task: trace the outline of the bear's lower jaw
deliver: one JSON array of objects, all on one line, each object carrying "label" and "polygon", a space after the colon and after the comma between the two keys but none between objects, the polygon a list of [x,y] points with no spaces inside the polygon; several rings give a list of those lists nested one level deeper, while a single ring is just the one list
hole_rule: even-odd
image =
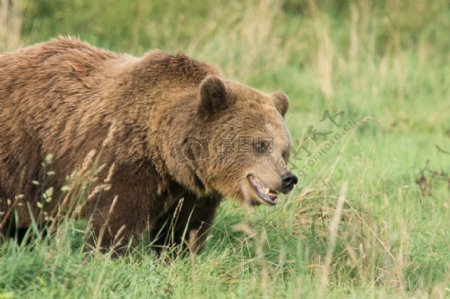
[{"label": "bear's lower jaw", "polygon": [[278,200],[277,192],[268,188],[264,184],[260,179],[253,175],[248,175],[247,177],[250,184],[253,188],[258,197],[262,203],[271,205],[275,205],[278,203],[277,198]]}]

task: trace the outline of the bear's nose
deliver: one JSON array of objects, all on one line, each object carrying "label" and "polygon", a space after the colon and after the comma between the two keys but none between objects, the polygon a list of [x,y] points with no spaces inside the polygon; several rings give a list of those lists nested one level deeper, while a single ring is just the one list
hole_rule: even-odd
[{"label": "bear's nose", "polygon": [[281,176],[282,184],[282,189],[281,191],[285,194],[292,190],[295,184],[297,184],[298,180],[298,179],[293,173],[289,172],[287,172]]}]

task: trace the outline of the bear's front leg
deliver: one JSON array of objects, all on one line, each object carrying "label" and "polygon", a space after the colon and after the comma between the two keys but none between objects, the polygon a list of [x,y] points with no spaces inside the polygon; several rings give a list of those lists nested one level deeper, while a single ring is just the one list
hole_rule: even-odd
[{"label": "bear's front leg", "polygon": [[96,250],[105,251],[109,250],[118,255],[125,253],[127,249],[136,245],[146,227],[145,221],[142,220],[146,218],[145,212],[141,209],[132,210],[129,206],[129,201],[125,198],[121,200],[119,196],[115,196],[113,200],[104,200],[104,203],[100,202],[95,209],[90,218],[90,224],[92,231],[89,239],[89,243],[92,248]]},{"label": "bear's front leg", "polygon": [[[110,182],[111,187],[108,191],[99,193],[94,197],[88,200],[85,209],[85,216],[89,218],[92,229],[92,235],[90,239],[91,246],[102,251],[110,249],[115,253],[120,254],[124,253],[126,249],[137,244],[141,239],[143,232],[147,229],[152,227],[150,220],[156,218],[160,211],[164,210],[164,202],[156,199],[157,185],[155,172],[151,165],[143,164],[136,165],[120,165],[116,166],[116,170]],[[95,191],[95,186],[91,188]]]},{"label": "bear's front leg", "polygon": [[176,202],[166,215],[159,220],[152,230],[152,235],[153,243],[158,251],[160,251],[165,248],[169,248],[174,246],[181,245],[183,249],[187,249],[191,252],[196,253],[202,249],[208,235],[208,232],[212,225],[215,217],[216,211],[222,199],[219,197],[211,197],[197,198],[192,195],[187,195]]}]

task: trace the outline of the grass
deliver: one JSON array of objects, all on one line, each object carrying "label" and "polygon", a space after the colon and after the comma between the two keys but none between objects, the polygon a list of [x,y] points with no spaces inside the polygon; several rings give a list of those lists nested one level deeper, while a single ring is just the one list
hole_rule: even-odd
[{"label": "grass", "polygon": [[[292,160],[294,172],[301,175],[301,181],[293,193],[283,199],[277,207],[243,208],[230,201],[223,203],[204,253],[194,257],[155,256],[145,243],[128,256],[113,259],[109,255],[83,252],[85,223],[70,221],[62,225],[56,237],[39,239],[26,246],[18,247],[12,240],[0,244],[0,298],[158,297],[189,298],[288,298],[311,297],[348,298],[421,297],[440,298],[450,297],[450,154],[450,112],[450,39],[450,8],[447,0],[399,0],[370,2],[364,1],[221,1],[206,3],[199,1],[90,1],[22,0],[7,9],[14,13],[0,15],[0,36],[5,50],[46,40],[59,34],[77,36],[98,46],[139,55],[154,47],[174,52],[181,50],[194,57],[220,66],[226,75],[266,91],[281,89],[290,96],[290,108],[286,120],[297,145]],[[321,120],[325,110],[330,112],[338,126],[329,119]],[[316,144],[307,128],[311,126],[318,131]],[[342,125],[352,121],[356,122],[346,131]],[[21,21],[17,21],[17,6],[21,12]]]}]

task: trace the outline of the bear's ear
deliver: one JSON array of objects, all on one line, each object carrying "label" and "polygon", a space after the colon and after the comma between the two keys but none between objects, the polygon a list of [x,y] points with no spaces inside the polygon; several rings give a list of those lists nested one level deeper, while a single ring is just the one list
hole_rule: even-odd
[{"label": "bear's ear", "polygon": [[286,94],[280,91],[277,91],[272,94],[272,95],[275,107],[283,117],[286,113],[289,107],[288,98]]},{"label": "bear's ear", "polygon": [[215,75],[209,75],[201,82],[200,87],[200,102],[199,113],[206,115],[212,115],[228,107],[230,103],[229,97],[227,95],[227,91],[224,83],[222,79]]}]

